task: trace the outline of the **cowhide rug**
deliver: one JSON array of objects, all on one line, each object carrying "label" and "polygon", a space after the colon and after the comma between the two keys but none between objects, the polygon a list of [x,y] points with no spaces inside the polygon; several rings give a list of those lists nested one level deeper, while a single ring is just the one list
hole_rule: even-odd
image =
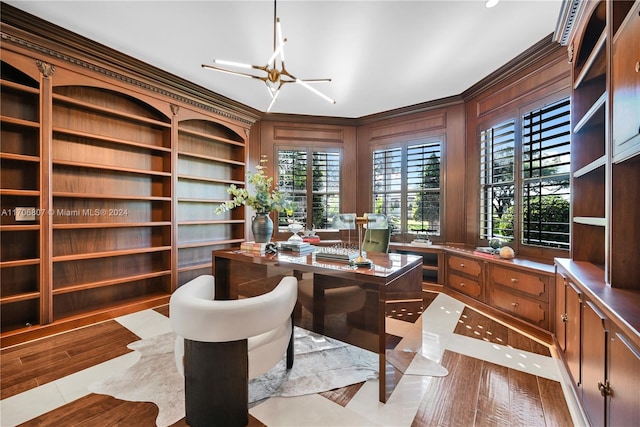
[{"label": "cowhide rug", "polygon": [[[249,382],[249,401],[254,403],[273,396],[293,396],[318,393],[377,378],[378,372],[378,354],[296,327],[294,332],[295,342],[295,359],[294,366],[290,371],[286,371],[284,359],[270,371]],[[158,336],[134,342],[128,345],[129,348],[140,353],[140,359],[132,366],[108,378],[89,385],[89,391],[112,396],[119,399],[129,401],[151,402],[159,406],[159,413],[155,423],[159,426],[168,426],[185,417],[184,396],[184,379],[176,370],[173,351],[175,336],[172,332]]]}]

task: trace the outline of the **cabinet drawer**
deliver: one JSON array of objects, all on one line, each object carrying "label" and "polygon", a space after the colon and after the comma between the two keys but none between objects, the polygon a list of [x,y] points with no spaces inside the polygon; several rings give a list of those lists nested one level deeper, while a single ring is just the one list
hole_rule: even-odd
[{"label": "cabinet drawer", "polygon": [[549,302],[548,289],[549,279],[547,276],[524,272],[495,266],[490,266],[489,281],[492,284],[496,284],[516,290],[533,296],[547,303]]},{"label": "cabinet drawer", "polygon": [[482,291],[481,285],[476,281],[470,278],[457,275],[457,274],[450,273],[448,276],[448,280],[447,282],[451,288],[475,298],[478,299],[480,298]]},{"label": "cabinet drawer", "polygon": [[490,304],[495,307],[528,321],[549,331],[548,304],[512,294],[501,289],[491,287],[489,296]]},{"label": "cabinet drawer", "polygon": [[448,267],[452,270],[462,273],[470,275],[476,277],[480,276],[482,270],[482,266],[480,262],[473,259],[455,256],[448,256]]}]

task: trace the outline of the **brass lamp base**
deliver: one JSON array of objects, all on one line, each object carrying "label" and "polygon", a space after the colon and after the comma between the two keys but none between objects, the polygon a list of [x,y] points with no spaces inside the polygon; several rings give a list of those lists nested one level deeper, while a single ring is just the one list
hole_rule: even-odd
[{"label": "brass lamp base", "polygon": [[358,236],[359,256],[354,260],[354,264],[359,265],[370,264],[370,260],[366,259],[366,254],[363,254],[362,247],[362,234],[363,226],[368,220],[366,216],[358,217],[357,216],[356,221],[358,228]]}]

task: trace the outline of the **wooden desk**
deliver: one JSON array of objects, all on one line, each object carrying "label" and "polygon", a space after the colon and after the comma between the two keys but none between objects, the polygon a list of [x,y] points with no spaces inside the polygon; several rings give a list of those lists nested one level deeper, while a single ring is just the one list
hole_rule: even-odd
[{"label": "wooden desk", "polygon": [[[313,272],[314,301],[322,298],[326,289],[350,286],[358,286],[366,291],[366,304],[358,312],[347,315],[349,332],[357,329],[358,333],[344,334],[344,329],[325,327],[325,318],[322,304],[314,304],[311,322],[301,326],[378,353],[379,357],[379,401],[386,402],[402,376],[402,372],[386,361],[386,350],[393,348],[400,339],[387,334],[387,319],[393,317],[397,319],[416,322],[422,307],[422,256],[395,254],[369,254],[368,258],[372,261],[372,266],[356,268],[344,263],[316,259],[315,254],[299,257],[284,254],[261,255],[233,250],[213,251],[213,274],[216,278],[216,299],[234,299],[240,296],[250,296],[265,292],[277,284],[283,275],[294,275],[299,278]],[[402,310],[398,307],[410,304],[418,308],[412,311],[414,315],[404,319],[398,315]],[[296,317],[296,324],[305,319],[300,315]]]}]

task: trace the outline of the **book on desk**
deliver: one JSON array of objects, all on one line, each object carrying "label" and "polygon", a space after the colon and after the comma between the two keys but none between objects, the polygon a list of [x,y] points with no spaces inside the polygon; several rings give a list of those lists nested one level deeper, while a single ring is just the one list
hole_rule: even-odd
[{"label": "book on desk", "polygon": [[299,255],[307,255],[314,252],[317,247],[307,242],[280,242],[278,245],[278,251],[286,254]]}]

